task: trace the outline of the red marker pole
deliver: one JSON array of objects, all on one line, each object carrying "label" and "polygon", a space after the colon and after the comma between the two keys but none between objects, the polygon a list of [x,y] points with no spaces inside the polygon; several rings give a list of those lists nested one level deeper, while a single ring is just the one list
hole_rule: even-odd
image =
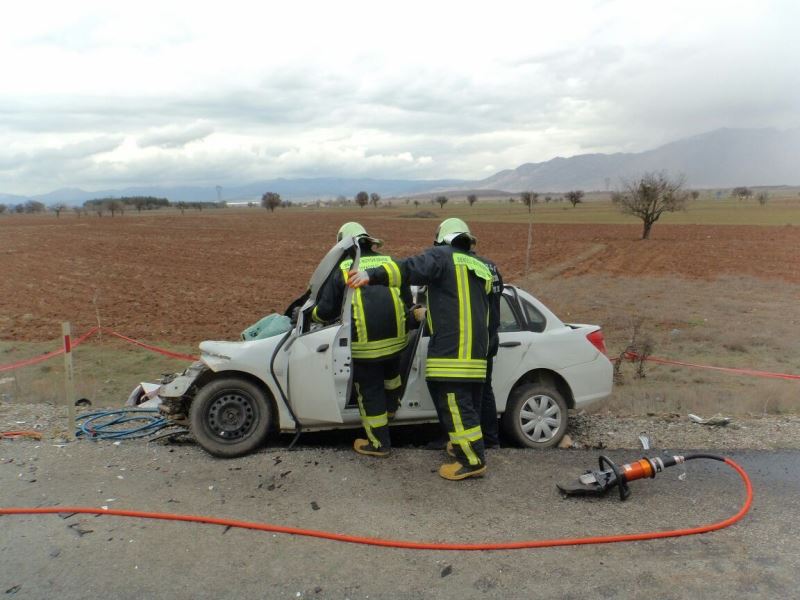
[{"label": "red marker pole", "polygon": [[68,414],[67,439],[71,440],[74,439],[75,423],[75,391],[71,342],[71,326],[69,322],[64,322],[62,325],[62,332],[64,344],[65,370],[65,393],[68,410]]}]

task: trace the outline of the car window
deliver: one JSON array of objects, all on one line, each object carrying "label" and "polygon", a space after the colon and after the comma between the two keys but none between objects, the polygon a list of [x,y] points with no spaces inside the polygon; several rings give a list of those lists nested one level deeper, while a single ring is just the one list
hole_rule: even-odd
[{"label": "car window", "polygon": [[502,299],[500,303],[499,332],[512,332],[521,331],[522,328],[514,312],[511,307],[509,297],[504,294],[501,297]]},{"label": "car window", "polygon": [[542,313],[538,309],[525,299],[522,299],[521,303],[524,309],[525,315],[529,325],[529,330],[536,332],[543,332],[546,325],[546,319]]}]

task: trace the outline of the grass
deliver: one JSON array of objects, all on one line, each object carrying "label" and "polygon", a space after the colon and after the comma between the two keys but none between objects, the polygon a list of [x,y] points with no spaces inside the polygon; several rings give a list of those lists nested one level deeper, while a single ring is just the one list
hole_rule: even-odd
[{"label": "grass", "polygon": [[[634,320],[642,319],[640,334],[653,340],[653,356],[716,366],[747,368],[800,375],[800,358],[796,341],[800,336],[800,321],[793,318],[787,307],[794,307],[800,294],[800,285],[770,282],[770,294],[764,294],[762,281],[746,277],[720,277],[713,281],[696,281],[671,278],[639,278],[588,276],[566,278],[534,276],[521,283],[554,309],[564,321],[597,323],[602,325],[610,355],[619,354],[629,342]],[[800,387],[796,381],[774,380],[682,367],[647,363],[645,379],[636,379],[633,364],[623,364],[623,385],[616,385],[612,400],[596,408],[619,414],[641,414],[667,412],[734,415],[738,414],[797,413],[800,409],[797,399]]]},{"label": "grass", "polygon": [[[582,203],[573,208],[570,204],[565,202],[535,205],[530,216],[526,207],[517,202],[512,204],[497,198],[480,200],[472,207],[458,202],[449,203],[442,209],[437,206],[423,205],[402,212],[410,214],[419,210],[428,210],[444,217],[458,216],[468,221],[526,223],[531,217],[534,223],[625,224],[640,224],[641,220],[635,217],[624,215],[607,199],[603,199]],[[655,226],[663,224],[730,225],[795,226],[800,224],[800,198],[774,199],[762,206],[753,200],[744,202],[730,199],[718,200],[701,199],[689,202],[687,210],[674,213],[665,213]]]},{"label": "grass", "polygon": [[[77,398],[87,398],[96,406],[122,405],[134,387],[142,381],[155,381],[163,374],[182,370],[187,365],[186,361],[165,357],[106,337],[101,341],[91,340],[73,350],[73,360],[76,392]],[[0,400],[19,402],[48,402],[56,404],[64,403],[64,359],[62,354],[41,363],[12,371],[0,373]],[[49,342],[16,342],[0,341],[0,364],[6,364],[33,357],[60,348],[60,339]],[[188,354],[197,353],[197,348],[186,346],[177,347],[166,342],[152,342],[157,346]]]}]

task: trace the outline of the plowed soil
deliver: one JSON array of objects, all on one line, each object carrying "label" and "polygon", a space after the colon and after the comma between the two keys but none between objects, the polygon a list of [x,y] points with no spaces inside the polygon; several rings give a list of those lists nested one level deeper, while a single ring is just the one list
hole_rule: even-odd
[{"label": "plowed soil", "polygon": [[[298,208],[269,213],[255,209],[96,217],[11,215],[0,219],[0,339],[34,341],[58,338],[62,321],[69,320],[78,334],[99,322],[138,339],[193,344],[203,339],[235,339],[244,328],[270,312],[281,312],[292,299],[301,294],[319,259],[333,243],[340,223],[356,218],[386,243],[385,251],[401,258],[429,246],[438,223],[437,219],[406,219],[389,210],[310,210]],[[656,225],[651,241],[639,241],[639,225],[536,224],[533,230],[531,270],[551,277],[596,274],[712,279],[722,275],[750,275],[769,281],[800,283],[800,227]],[[509,282],[524,275],[528,228],[523,224],[481,222],[474,225],[480,252],[496,261]]]}]

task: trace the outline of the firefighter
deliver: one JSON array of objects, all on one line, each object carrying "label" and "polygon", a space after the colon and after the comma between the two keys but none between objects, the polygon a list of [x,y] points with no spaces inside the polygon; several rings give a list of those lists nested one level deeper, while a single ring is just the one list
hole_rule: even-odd
[{"label": "firefighter", "polygon": [[[489,299],[489,308],[488,329],[489,339],[486,376],[479,402],[475,409],[480,416],[481,428],[484,440],[484,448],[494,448],[499,447],[499,433],[496,402],[493,390],[492,380],[494,360],[499,350],[499,334],[501,294],[504,288],[504,282],[497,266],[494,262],[471,251],[471,253],[485,263],[492,274],[492,289]],[[430,446],[439,448],[446,447],[447,453],[451,456],[455,456],[453,444],[445,439],[440,439],[433,442]]]},{"label": "firefighter", "polygon": [[427,324],[431,336],[427,354],[426,377],[431,395],[443,426],[448,433],[457,462],[441,465],[438,475],[449,480],[460,480],[483,475],[486,471],[483,439],[479,414],[475,409],[479,404],[487,368],[489,295],[492,290],[492,273],[483,261],[470,254],[475,239],[462,219],[450,218],[442,222],[437,230],[434,247],[417,256],[348,274],[348,286],[358,289],[366,285],[400,286],[405,285],[427,285]]},{"label": "firefighter", "polygon": [[[352,301],[352,349],[354,390],[367,439],[356,439],[353,448],[360,454],[382,457],[388,456],[391,448],[388,420],[397,409],[402,385],[400,370],[400,354],[406,348],[408,338],[407,313],[411,306],[411,288],[407,285],[396,287],[379,287],[355,290]],[[312,309],[312,319],[320,323],[332,322],[340,317],[348,272],[353,264],[354,255],[344,260],[321,288],[316,306]],[[337,242],[346,237],[356,237],[361,250],[360,267],[373,268],[395,264],[391,257],[379,254],[373,249],[382,245],[381,241],[369,236],[363,226],[352,221],[341,226],[337,235]]]}]

